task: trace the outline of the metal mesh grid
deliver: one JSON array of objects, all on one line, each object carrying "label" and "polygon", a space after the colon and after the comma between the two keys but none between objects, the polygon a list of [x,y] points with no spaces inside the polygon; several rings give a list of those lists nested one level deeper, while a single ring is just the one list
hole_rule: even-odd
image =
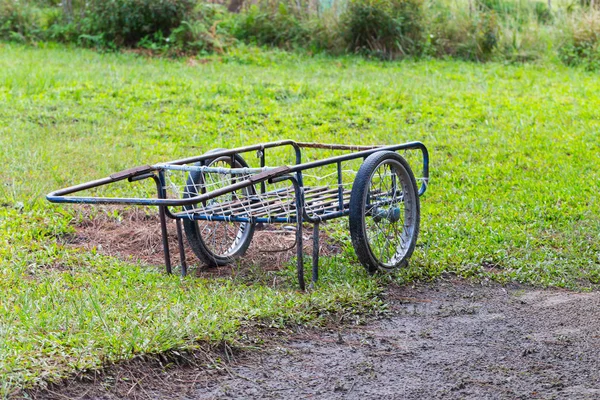
[{"label": "metal mesh grid", "polygon": [[[185,206],[179,214],[191,218],[200,216],[208,220],[227,220],[233,217],[240,218],[264,218],[272,220],[280,220],[294,221],[297,215],[294,189],[290,181],[275,183],[256,184],[243,189],[239,189],[192,206]],[[364,160],[360,158],[327,165],[302,171],[304,206],[309,218],[318,219],[325,215],[349,209],[351,188],[358,170]],[[269,169],[269,167],[259,168],[257,159],[244,153],[245,160],[251,165],[247,169],[238,164],[232,166],[231,157],[223,157],[213,161],[208,167],[185,167],[180,170],[172,169],[164,169],[166,198],[187,198],[214,191],[247,179],[252,175]],[[340,150],[314,149],[303,149],[303,163],[327,158],[348,153]],[[403,151],[399,153],[408,160],[417,179],[418,188],[425,181],[420,172],[422,161],[419,151]],[[293,165],[295,161],[294,156],[277,154],[277,165]],[[340,207],[340,194],[342,202]]]}]

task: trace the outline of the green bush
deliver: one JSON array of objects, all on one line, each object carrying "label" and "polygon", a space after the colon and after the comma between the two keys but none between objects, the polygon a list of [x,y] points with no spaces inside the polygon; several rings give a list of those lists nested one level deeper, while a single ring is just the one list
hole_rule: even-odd
[{"label": "green bush", "polygon": [[572,66],[582,65],[589,70],[596,70],[600,69],[600,11],[592,11],[591,13],[587,13],[580,18],[574,19],[568,30],[568,35],[565,42],[559,49],[559,58],[566,64]]},{"label": "green bush", "polygon": [[492,11],[479,11],[471,14],[465,11],[460,13],[441,12],[430,22],[430,51],[437,57],[447,56],[475,61],[487,61],[492,57],[499,41],[500,27],[496,13]]},{"label": "green bush", "polygon": [[39,10],[26,3],[19,2],[18,0],[0,0],[0,37],[4,39],[24,41],[28,39],[35,38],[40,32],[40,14]]},{"label": "green bush", "polygon": [[169,38],[173,47],[180,50],[189,52],[190,51],[205,53],[215,52],[220,53],[234,42],[228,28],[227,22],[231,17],[223,6],[215,4],[204,3],[200,3],[194,11],[194,18],[188,21],[183,21],[179,27],[175,28]]},{"label": "green bush", "polygon": [[424,33],[423,0],[350,0],[347,9],[342,17],[343,34],[349,49],[353,51],[378,55],[384,58],[392,58],[400,56],[413,56],[420,55],[424,47]]},{"label": "green bush", "polygon": [[191,21],[196,0],[88,0],[82,30],[87,35],[101,35],[104,41],[113,43],[118,46],[124,45],[129,46],[137,45],[142,39],[151,40],[159,40],[159,38],[166,38],[185,21]]},{"label": "green bush", "polygon": [[346,48],[346,44],[343,35],[340,33],[342,29],[339,18],[335,10],[330,9],[324,12],[317,18],[310,18],[305,24],[306,29],[310,32],[310,42],[308,46],[309,50],[313,52],[326,52],[332,54],[340,54],[344,52]]},{"label": "green bush", "polygon": [[0,38],[4,39],[24,41],[36,41],[49,40],[65,42],[71,42],[76,41],[81,32],[79,31],[80,27],[67,21],[63,12],[63,9],[59,1],[49,0],[0,0]]},{"label": "green bush", "polygon": [[281,2],[273,6],[266,3],[253,4],[249,9],[241,13],[235,24],[231,28],[233,35],[237,38],[244,41],[260,45],[265,45],[289,48],[303,46],[309,43],[310,39],[310,33],[306,27],[302,22],[300,17],[291,12],[291,7],[285,3]]}]

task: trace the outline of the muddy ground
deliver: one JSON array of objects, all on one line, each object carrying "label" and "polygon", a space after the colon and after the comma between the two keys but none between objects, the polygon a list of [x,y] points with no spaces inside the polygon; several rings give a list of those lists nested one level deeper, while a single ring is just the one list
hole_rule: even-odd
[{"label": "muddy ground", "polygon": [[[131,363],[117,367],[90,382],[72,381],[66,386],[53,387],[52,391],[36,393],[35,398],[69,399],[164,398],[191,399],[281,399],[300,398],[323,399],[600,399],[600,292],[576,293],[558,290],[538,290],[527,287],[472,284],[464,281],[445,278],[433,284],[390,288],[387,297],[392,309],[389,315],[360,326],[345,326],[333,329],[297,332],[287,337],[279,336],[270,340],[259,350],[247,350],[235,353],[216,350],[202,355],[207,362],[202,365],[165,368],[157,361]],[[214,362],[217,356],[224,362]]]},{"label": "muddy ground", "polygon": [[[333,399],[600,399],[600,292],[578,293],[560,290],[542,290],[520,286],[503,287],[496,284],[475,284],[446,276],[432,284],[421,284],[405,287],[389,287],[385,296],[391,309],[388,315],[359,326],[345,325],[319,330],[298,330],[287,334],[268,332],[249,332],[250,337],[265,340],[259,349],[206,348],[190,354],[132,360],[109,368],[100,374],[83,374],[45,391],[31,392],[25,396],[42,399],[153,399],[158,398],[181,399],[290,399],[294,398]],[[76,234],[69,238],[68,246],[95,246],[100,252],[157,265],[161,257],[156,217],[131,213],[118,221],[99,218],[78,225]],[[276,268],[293,256],[293,250],[281,253],[265,253],[256,247],[250,249],[249,258],[266,270]],[[324,251],[335,253],[338,247],[323,237]],[[125,238],[138,244],[136,252],[122,246]],[[263,242],[271,243],[270,232],[263,232]],[[176,238],[171,237],[173,252]]]}]

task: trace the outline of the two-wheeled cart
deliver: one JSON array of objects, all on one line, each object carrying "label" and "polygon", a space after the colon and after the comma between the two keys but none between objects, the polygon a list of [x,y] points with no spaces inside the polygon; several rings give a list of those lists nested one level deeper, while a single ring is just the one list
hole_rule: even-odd
[{"label": "two-wheeled cart", "polygon": [[[167,237],[167,218],[175,219],[182,275],[187,273],[183,241],[183,231],[195,255],[209,266],[223,266],[244,254],[252,239],[257,224],[292,224],[296,225],[297,272],[300,289],[305,289],[302,222],[313,223],[312,282],[318,280],[319,223],[348,215],[351,240],[359,260],[371,274],[380,269],[389,270],[404,266],[414,251],[419,230],[420,216],[419,196],[427,189],[429,160],[427,148],[420,142],[383,146],[360,146],[296,142],[285,140],[231,149],[216,149],[199,156],[151,165],[145,165],[115,173],[105,178],[58,190],[46,195],[49,201],[59,203],[111,204],[158,206],[166,270],[172,272],[170,252]],[[157,197],[110,197],[76,194],[121,181],[137,182],[152,178],[156,187]],[[289,165],[267,166],[267,153],[277,156],[284,148],[291,149],[293,161]],[[408,153],[420,152],[422,171],[418,180],[401,152]],[[303,163],[303,150],[337,152],[334,156]],[[242,156],[255,151],[258,165],[251,167]],[[358,168],[351,175],[345,166],[353,163]]]}]

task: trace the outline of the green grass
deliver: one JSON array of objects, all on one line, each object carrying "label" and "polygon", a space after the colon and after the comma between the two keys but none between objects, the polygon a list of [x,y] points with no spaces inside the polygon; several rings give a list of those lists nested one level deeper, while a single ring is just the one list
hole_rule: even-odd
[{"label": "green grass", "polygon": [[[583,289],[595,288],[600,279],[600,104],[598,75],[555,65],[480,65],[449,61],[381,63],[354,58],[311,58],[285,53],[242,50],[192,67],[184,61],[140,58],[130,54],[104,54],[65,48],[40,48],[0,45],[0,301],[0,394],[142,353],[191,348],[202,342],[239,341],[243,325],[256,322],[276,326],[300,323],[319,324],[328,313],[358,313],[384,308],[377,295],[389,280],[428,279],[449,271],[467,277],[486,278]],[[280,274],[286,284],[277,288],[235,280],[168,277],[157,268],[134,265],[95,253],[63,247],[59,238],[73,231],[70,224],[77,215],[73,207],[47,204],[42,196],[52,189],[96,178],[128,167],[192,155],[216,148],[281,139],[364,144],[421,140],[431,148],[431,188],[422,200],[422,237],[409,269],[388,278],[370,279],[348,251],[323,263],[321,285],[308,295],[296,292],[292,266]],[[348,242],[347,233],[339,226],[333,234]]]}]

